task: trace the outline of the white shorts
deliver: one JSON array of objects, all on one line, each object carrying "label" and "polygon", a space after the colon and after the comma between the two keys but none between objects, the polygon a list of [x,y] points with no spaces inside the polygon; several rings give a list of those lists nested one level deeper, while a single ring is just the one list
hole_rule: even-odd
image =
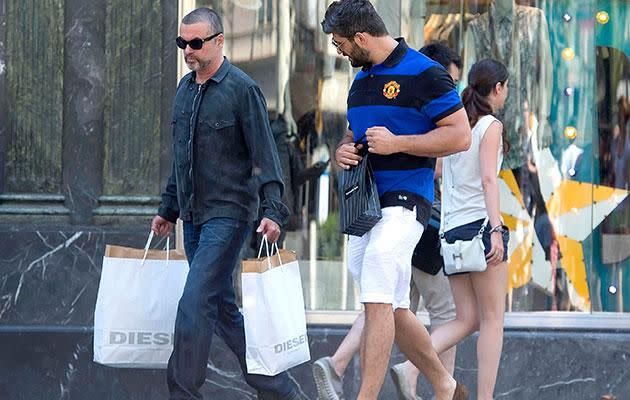
[{"label": "white shorts", "polygon": [[350,236],[348,247],[348,268],[360,289],[360,302],[365,303],[375,303],[392,304],[393,308],[409,308],[409,294],[411,274],[411,260],[413,251],[421,236],[424,228],[416,219],[416,211],[409,210],[401,206],[387,207],[382,210],[382,219],[367,233],[362,237]]}]

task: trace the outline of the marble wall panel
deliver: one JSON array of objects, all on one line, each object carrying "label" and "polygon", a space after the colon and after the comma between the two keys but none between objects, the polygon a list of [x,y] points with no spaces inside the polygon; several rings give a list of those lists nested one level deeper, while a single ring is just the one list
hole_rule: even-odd
[{"label": "marble wall panel", "polygon": [[[64,331],[21,331],[0,326],[0,398],[16,400],[58,399],[125,400],[167,400],[165,374],[163,370],[119,369],[101,366],[92,362],[92,337],[89,329],[69,328]],[[618,400],[625,400],[630,392],[630,374],[627,369],[630,355],[630,333],[603,333],[528,331],[507,331],[495,396],[496,400],[599,400],[605,395],[611,395]],[[240,400],[254,400],[254,391],[245,384],[235,358],[219,338],[214,339],[206,382],[202,391],[205,399]],[[313,359],[332,354],[347,331],[346,328],[310,327],[309,338]],[[476,337],[467,339],[460,345],[457,360],[456,377],[475,391],[476,371],[475,361]],[[308,398],[316,399],[316,391],[311,372],[312,361],[290,370],[290,375]],[[358,360],[356,356],[349,367],[344,380],[344,392],[347,399],[356,398],[359,386]],[[379,399],[397,399],[392,381],[388,374]],[[425,399],[431,399],[431,393],[425,382],[421,381],[418,393]],[[403,356],[395,349],[391,363],[403,361]]]}]

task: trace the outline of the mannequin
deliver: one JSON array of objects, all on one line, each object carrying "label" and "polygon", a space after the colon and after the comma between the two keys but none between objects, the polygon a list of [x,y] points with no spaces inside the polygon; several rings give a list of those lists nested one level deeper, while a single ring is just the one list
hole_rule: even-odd
[{"label": "mannequin", "polygon": [[551,133],[548,122],[553,87],[551,51],[547,21],[543,11],[537,8],[517,5],[513,0],[493,0],[488,11],[469,23],[465,39],[464,71],[468,71],[475,62],[484,58],[494,58],[507,65],[510,75],[510,94],[507,99],[503,113],[499,116],[508,132],[508,138],[513,147],[507,155],[503,164],[505,168],[516,168],[522,166],[526,160],[527,138],[519,134],[526,122],[523,118],[523,108],[526,101],[529,105],[529,112],[533,119],[538,122],[535,134],[539,148],[533,149],[535,154],[541,149],[550,145]]},{"label": "mannequin", "polygon": [[[468,71],[471,65],[480,59],[489,58],[497,59],[507,66],[509,73],[509,92],[503,112],[498,116],[502,121],[507,132],[511,148],[504,158],[503,167],[512,171],[522,193],[524,205],[534,221],[536,234],[545,252],[545,258],[550,262],[552,270],[552,282],[556,279],[558,261],[561,256],[555,230],[548,216],[545,202],[540,189],[540,182],[536,162],[540,150],[550,146],[552,136],[548,121],[553,90],[551,49],[547,21],[543,11],[534,7],[517,5],[514,0],[492,0],[488,11],[469,23],[465,39],[464,71]],[[558,308],[556,296],[552,294],[550,309]]]}]

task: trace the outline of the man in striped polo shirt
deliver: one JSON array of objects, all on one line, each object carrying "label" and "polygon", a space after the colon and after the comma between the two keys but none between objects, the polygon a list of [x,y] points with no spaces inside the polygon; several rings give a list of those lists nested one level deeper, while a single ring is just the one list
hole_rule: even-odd
[{"label": "man in striped polo shirt", "polygon": [[348,58],[352,66],[362,68],[355,78],[348,96],[348,111],[349,131],[336,150],[335,159],[339,167],[347,169],[357,164],[361,158],[354,143],[360,142],[368,148],[382,207],[383,219],[362,237],[350,237],[348,249],[348,268],[359,285],[365,310],[365,324],[361,347],[361,386],[358,399],[376,399],[383,383],[394,339],[402,351],[423,373],[431,383],[438,400],[467,399],[466,390],[451,377],[440,362],[432,346],[428,332],[409,310],[409,289],[412,253],[428,220],[433,199],[433,177],[435,158],[466,150],[470,146],[471,134],[466,115],[452,80],[443,67],[406,45],[404,39],[395,39],[389,35],[382,20],[368,0],[340,0],[330,4],[322,22],[323,32],[332,35],[332,42],[339,53]]}]

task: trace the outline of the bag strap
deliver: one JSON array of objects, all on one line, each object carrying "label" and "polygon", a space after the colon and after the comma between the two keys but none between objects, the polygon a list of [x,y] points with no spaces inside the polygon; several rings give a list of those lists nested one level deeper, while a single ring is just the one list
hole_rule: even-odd
[{"label": "bag strap", "polygon": [[[355,148],[360,144],[365,144],[363,143],[362,142],[366,137],[367,136],[365,132],[356,142],[355,140],[355,144],[354,146]],[[365,143],[366,146],[368,144],[366,143]]]},{"label": "bag strap", "polygon": [[166,254],[167,266],[170,260],[170,235],[168,235],[166,241]]},{"label": "bag strap", "polygon": [[[442,202],[440,205],[440,220],[439,237],[441,240],[444,239],[444,208]],[[443,195],[442,198],[443,200]]]},{"label": "bag strap", "polygon": [[477,236],[481,238],[487,225],[489,221],[489,217],[486,217],[483,224],[482,225],[477,235]]},{"label": "bag strap", "polygon": [[272,250],[273,252],[273,247],[275,247],[277,256],[278,256],[279,261],[281,267],[283,264],[283,263],[281,259],[279,249],[277,243],[278,242],[274,242],[272,246]]},{"label": "bag strap", "polygon": [[[444,227],[443,223],[444,219],[444,209],[442,206],[441,209],[440,216],[441,214],[440,224],[439,237],[442,241],[444,238]],[[485,230],[489,221],[489,217],[486,217],[478,232],[475,236],[480,238],[482,237]]]},{"label": "bag strap", "polygon": [[269,248],[267,236],[268,235],[264,234],[261,241],[261,245],[259,250],[257,258],[260,259],[262,254],[263,245],[265,246],[266,250],[267,257],[269,257],[270,253],[269,252]]},{"label": "bag strap", "polygon": [[[144,248],[144,254],[141,262],[141,266],[143,266],[145,262],[151,243],[153,238],[155,234],[153,230],[151,230]],[[166,243],[166,257],[167,265],[168,265],[170,258],[170,236],[167,236]]]},{"label": "bag strap", "polygon": [[266,234],[264,234],[261,241],[261,245],[258,254],[257,258],[260,259],[262,254],[263,245],[265,246],[266,250],[266,252],[269,269],[271,269],[271,256],[273,252],[274,248],[275,248],[280,264],[280,265],[284,265],[281,259],[279,249],[276,241],[271,246],[271,252],[270,254],[269,248],[269,244],[268,239]]},{"label": "bag strap", "polygon": [[[444,223],[445,219],[444,210],[445,208],[443,204],[440,204],[440,224],[439,237],[442,241],[444,238]],[[489,221],[489,216],[487,216],[484,221],[476,237],[482,237],[484,231]],[[453,182],[453,175],[452,170],[453,169],[449,168],[451,182]],[[446,161],[446,156],[442,163],[448,162],[450,167],[450,160]],[[443,174],[445,169],[443,166]],[[442,196],[442,200],[445,198]]]},{"label": "bag strap", "polygon": [[155,231],[151,230],[148,237],[147,241],[144,248],[144,254],[141,264],[142,267],[144,265],[151,242],[154,236],[154,232]]}]

